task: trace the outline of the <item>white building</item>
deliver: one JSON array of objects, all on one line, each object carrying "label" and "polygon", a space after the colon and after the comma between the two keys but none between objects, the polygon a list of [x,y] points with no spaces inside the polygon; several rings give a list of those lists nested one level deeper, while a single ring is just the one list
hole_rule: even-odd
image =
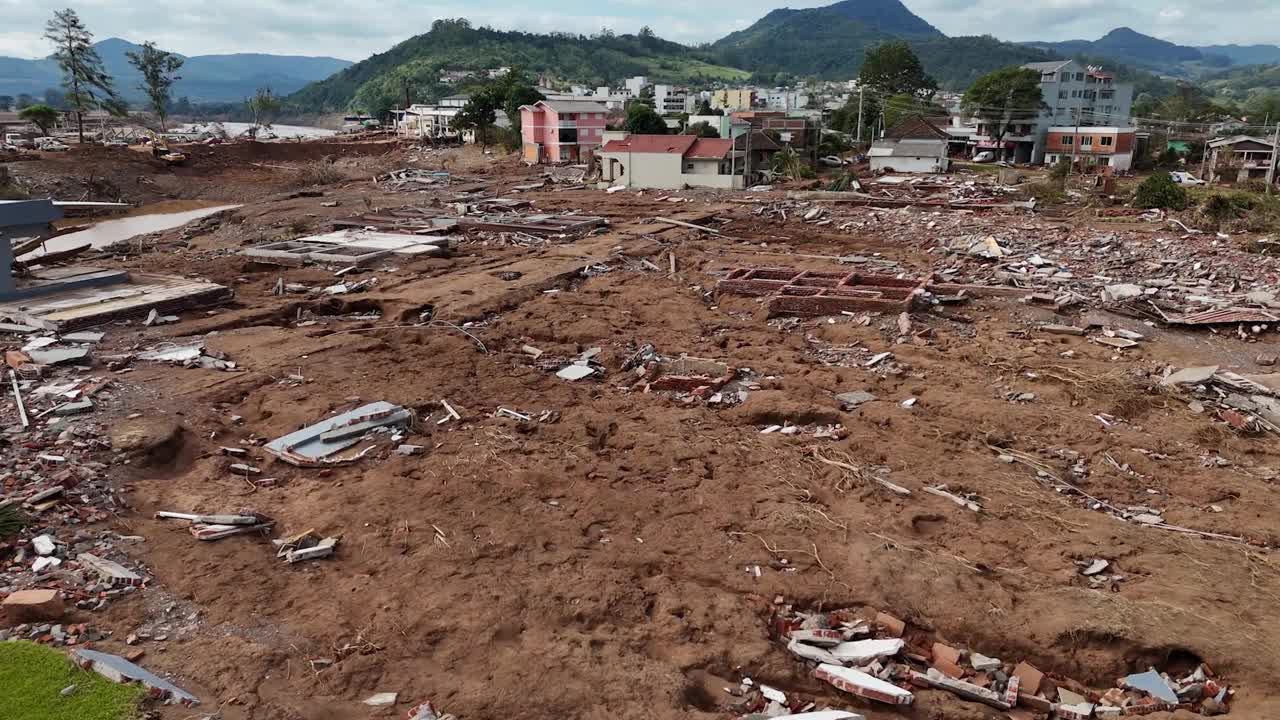
[{"label": "white building", "polygon": [[631,97],[636,98],[640,97],[643,89],[651,84],[648,77],[644,76],[634,76],[624,81],[624,85]]},{"label": "white building", "polygon": [[655,110],[660,114],[673,114],[688,113],[694,110],[694,99],[685,88],[679,88],[668,85],[659,84],[654,86],[654,94]]},{"label": "white building", "polygon": [[922,117],[916,116],[907,119],[888,129],[882,137],[874,142],[869,152],[871,171],[891,171],[899,173],[945,173],[950,165],[947,155],[950,136]]}]

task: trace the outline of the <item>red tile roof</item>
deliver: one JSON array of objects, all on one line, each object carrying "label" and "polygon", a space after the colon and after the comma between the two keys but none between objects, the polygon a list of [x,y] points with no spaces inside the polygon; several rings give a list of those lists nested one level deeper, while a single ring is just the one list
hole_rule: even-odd
[{"label": "red tile roof", "polygon": [[684,155],[689,158],[712,159],[723,159],[733,147],[733,141],[728,139],[720,139],[698,138]]},{"label": "red tile roof", "polygon": [[611,140],[603,146],[603,152],[620,152],[643,153],[674,154],[684,155],[695,143],[699,138],[689,135],[654,135],[632,134],[621,140]]}]

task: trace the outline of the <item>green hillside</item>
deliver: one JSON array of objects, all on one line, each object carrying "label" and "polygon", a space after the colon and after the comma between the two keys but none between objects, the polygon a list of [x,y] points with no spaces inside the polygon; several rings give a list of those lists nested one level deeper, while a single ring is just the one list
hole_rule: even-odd
[{"label": "green hillside", "polygon": [[626,77],[645,74],[655,82],[735,81],[748,77],[746,72],[714,63],[710,55],[642,31],[640,35],[603,34],[591,37],[562,33],[546,35],[472,27],[466,20],[437,20],[428,33],[418,35],[350,67],[325,80],[307,86],[287,99],[294,105],[319,110],[361,110],[378,114],[403,103],[407,86],[416,102],[449,93],[451,89],[438,81],[442,70],[482,70],[490,68],[519,66],[532,75],[546,73],[558,79],[590,86],[619,84]]}]

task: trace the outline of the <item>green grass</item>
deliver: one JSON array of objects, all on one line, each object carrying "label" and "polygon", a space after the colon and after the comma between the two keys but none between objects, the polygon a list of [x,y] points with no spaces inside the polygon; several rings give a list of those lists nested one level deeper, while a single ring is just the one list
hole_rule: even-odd
[{"label": "green grass", "polygon": [[726,81],[743,81],[750,77],[750,73],[736,68],[713,64],[689,58],[667,58],[639,57],[635,60],[648,66],[650,75],[656,78],[662,78],[676,83],[689,82],[704,78]]},{"label": "green grass", "polygon": [[[145,692],[141,686],[116,684],[90,671],[80,670],[64,653],[26,641],[0,641],[0,718],[8,720],[133,720],[138,717],[138,706]],[[64,698],[60,693],[63,689],[73,684],[77,686],[74,692]]]}]

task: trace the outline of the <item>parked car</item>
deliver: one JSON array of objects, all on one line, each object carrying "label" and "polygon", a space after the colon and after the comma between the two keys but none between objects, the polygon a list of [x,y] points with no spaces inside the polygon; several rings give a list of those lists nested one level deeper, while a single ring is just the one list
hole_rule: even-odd
[{"label": "parked car", "polygon": [[1189,173],[1181,171],[1171,171],[1169,174],[1173,182],[1177,184],[1194,186],[1204,184],[1204,181],[1195,177]]},{"label": "parked car", "polygon": [[992,151],[982,151],[973,156],[973,162],[978,163],[989,163],[995,161],[996,157],[995,153]]},{"label": "parked car", "polygon": [[833,155],[825,156],[819,159],[819,163],[828,167],[841,167],[847,162],[837,156]]},{"label": "parked car", "polygon": [[33,148],[34,144],[31,140],[24,138],[20,133],[7,133],[4,137],[4,143],[20,149],[25,148]]},{"label": "parked car", "polygon": [[69,146],[63,143],[56,138],[50,137],[44,137],[35,139],[35,144],[37,149],[48,152],[60,152],[69,150]]}]

